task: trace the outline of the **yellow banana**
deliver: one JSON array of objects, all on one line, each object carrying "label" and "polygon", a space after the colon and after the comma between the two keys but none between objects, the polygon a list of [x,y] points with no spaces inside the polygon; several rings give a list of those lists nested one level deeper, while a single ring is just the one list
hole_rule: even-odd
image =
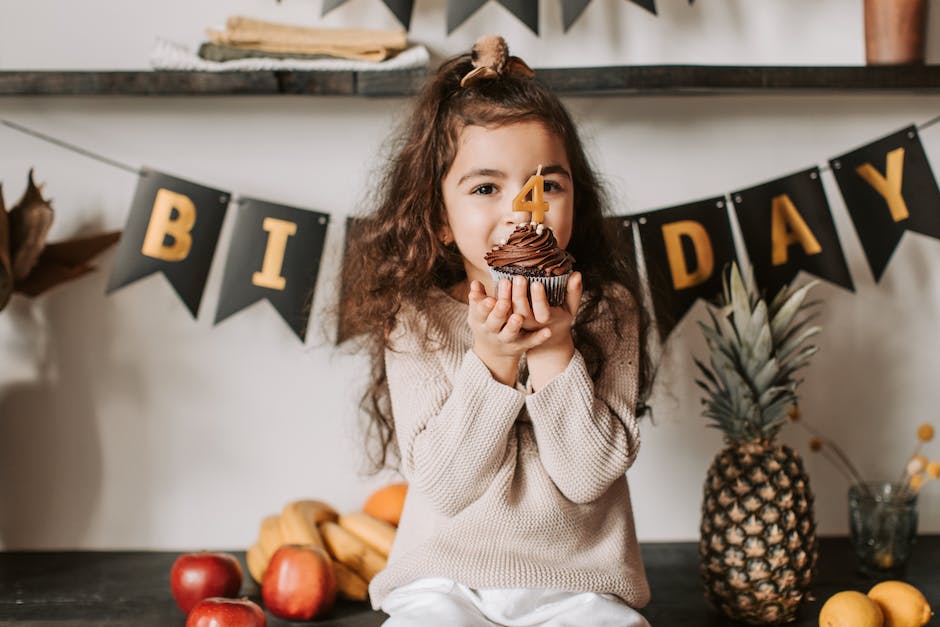
[{"label": "yellow banana", "polygon": [[359,601],[365,601],[368,597],[368,584],[353,571],[338,561],[332,560],[333,568],[338,594],[342,597],[350,600]]},{"label": "yellow banana", "polygon": [[349,568],[368,583],[379,572],[385,568],[386,558],[362,540],[334,522],[326,521],[319,524],[320,532],[329,552],[334,558]]},{"label": "yellow banana", "polygon": [[246,553],[246,560],[249,572],[253,580],[260,584],[262,580],[270,559],[266,557],[260,544],[256,543],[249,548]]},{"label": "yellow banana", "polygon": [[278,515],[271,515],[263,518],[260,528],[258,542],[266,560],[270,560],[273,555],[278,548],[285,543],[282,538],[280,527],[280,519]]},{"label": "yellow banana", "polygon": [[338,514],[332,507],[320,501],[312,500],[301,500],[288,503],[283,509],[279,521],[282,542],[290,544],[310,544],[321,548],[325,548],[317,528],[318,523],[337,520]]},{"label": "yellow banana", "polygon": [[389,554],[396,535],[396,528],[389,523],[362,512],[339,516],[338,522],[339,525],[360,538],[387,558]]}]

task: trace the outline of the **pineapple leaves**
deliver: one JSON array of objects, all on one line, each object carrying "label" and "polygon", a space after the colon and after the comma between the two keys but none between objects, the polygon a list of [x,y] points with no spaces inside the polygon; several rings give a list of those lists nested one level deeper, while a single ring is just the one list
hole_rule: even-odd
[{"label": "pineapple leaves", "polygon": [[793,321],[795,317],[803,308],[803,304],[809,290],[816,285],[819,281],[812,281],[787,297],[785,297],[787,291],[786,287],[782,289],[775,300],[785,298],[777,308],[772,307],[773,314],[771,324],[774,340],[779,343],[785,334],[787,329]]},{"label": "pineapple leaves", "polygon": [[779,376],[780,368],[776,359],[770,358],[758,372],[754,378],[754,386],[758,392],[764,391],[771,387],[772,382]]},{"label": "pineapple leaves", "polygon": [[[745,367],[750,372],[755,372],[765,363],[770,359],[774,347],[770,327],[765,323],[756,333],[756,340],[746,353],[746,358]],[[755,337],[753,335],[748,337]]]},{"label": "pineapple leaves", "polygon": [[757,303],[746,325],[745,332],[745,337],[754,337],[758,335],[762,332],[763,328],[767,326],[768,322],[768,315],[766,303],[762,300]]},{"label": "pineapple leaves", "polygon": [[817,303],[807,301],[807,295],[818,282],[813,281],[795,290],[783,287],[769,304],[760,294],[752,272],[741,273],[735,263],[728,270],[722,273],[723,299],[717,307],[708,307],[709,322],[699,322],[709,349],[708,363],[698,359],[693,360],[703,376],[695,382],[703,392],[704,415],[710,422],[709,426],[720,428],[732,442],[773,438],[786,419],[788,410],[796,401],[796,389],[799,384],[793,374],[805,365],[818,348],[806,343],[822,329],[813,323],[817,312],[806,315],[808,309]]},{"label": "pineapple leaves", "polygon": [[696,358],[693,358],[695,363],[702,373],[708,380],[709,383],[716,388],[720,388],[719,383],[709,368],[702,362]]},{"label": "pineapple leaves", "polygon": [[809,338],[821,332],[821,326],[813,326],[805,330],[801,333],[783,343],[778,349],[778,357],[781,362],[785,362],[793,352],[797,349]]},{"label": "pineapple leaves", "polygon": [[738,332],[739,336],[743,333],[750,318],[750,300],[739,271],[736,265],[732,265],[730,280],[731,304],[734,327]]}]

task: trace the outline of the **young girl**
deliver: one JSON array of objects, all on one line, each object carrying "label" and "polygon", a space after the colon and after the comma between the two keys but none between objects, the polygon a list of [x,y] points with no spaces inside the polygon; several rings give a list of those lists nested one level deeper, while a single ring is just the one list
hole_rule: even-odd
[{"label": "young girl", "polygon": [[[648,603],[649,592],[637,542],[625,473],[635,459],[640,440],[635,410],[647,392],[646,320],[638,303],[638,280],[605,222],[603,195],[567,111],[520,60],[508,56],[501,38],[480,40],[472,53],[446,61],[419,96],[384,179],[377,210],[358,222],[343,282],[349,291],[342,322],[349,333],[366,337],[372,350],[373,382],[364,399],[379,445],[376,466],[396,465],[410,484],[389,566],[370,582],[372,604],[392,616],[384,625],[448,627],[494,625],[648,626],[636,609]],[[540,164],[545,177],[546,225],[577,262],[562,307],[549,307],[543,286],[518,278],[494,286],[483,256],[531,216],[512,211],[513,199]]]}]

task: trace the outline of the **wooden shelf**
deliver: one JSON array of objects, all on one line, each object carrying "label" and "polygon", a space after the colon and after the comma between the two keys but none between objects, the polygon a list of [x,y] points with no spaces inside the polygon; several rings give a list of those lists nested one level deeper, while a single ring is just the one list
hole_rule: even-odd
[{"label": "wooden shelf", "polygon": [[0,71],[0,96],[86,96],[90,95],[173,96],[254,95],[282,95],[401,96],[416,93],[426,75],[426,70],[420,69],[374,72],[312,72],[290,71],[223,72],[175,71]]},{"label": "wooden shelf", "polygon": [[[755,66],[648,65],[575,68],[545,68],[536,70],[537,77],[559,93],[570,95],[641,95],[836,92],[940,92],[940,65],[918,66],[835,66],[831,67]],[[426,69],[418,69],[375,72],[314,72],[292,71],[227,72],[151,71],[0,71],[0,96],[108,95],[181,96],[216,95],[334,95],[357,96],[408,96],[416,93],[426,75]]]}]

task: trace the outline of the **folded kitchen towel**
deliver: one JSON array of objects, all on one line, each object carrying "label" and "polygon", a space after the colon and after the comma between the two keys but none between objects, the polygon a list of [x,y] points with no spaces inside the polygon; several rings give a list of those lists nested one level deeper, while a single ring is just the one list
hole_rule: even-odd
[{"label": "folded kitchen towel", "polygon": [[184,46],[164,39],[158,38],[150,55],[150,66],[156,70],[204,71],[220,72],[225,71],[267,71],[286,70],[309,71],[380,71],[427,68],[429,64],[429,52],[423,45],[413,46],[384,61],[367,61],[338,58],[326,58],[304,59],[267,57],[237,59],[223,62],[206,60]]},{"label": "folded kitchen towel", "polygon": [[336,57],[370,61],[380,61],[393,56],[407,47],[407,37],[404,30],[331,29],[305,27],[274,23],[235,15],[228,19],[224,29],[208,29],[208,35],[210,43],[274,53],[323,54]]}]

